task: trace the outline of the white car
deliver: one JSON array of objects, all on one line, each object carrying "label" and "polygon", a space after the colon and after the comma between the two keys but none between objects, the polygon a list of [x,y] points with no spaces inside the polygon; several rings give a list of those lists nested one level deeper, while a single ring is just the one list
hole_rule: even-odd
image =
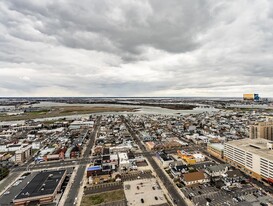
[{"label": "white car", "polygon": [[6,195],[10,194],[10,191],[7,191],[2,194]]}]

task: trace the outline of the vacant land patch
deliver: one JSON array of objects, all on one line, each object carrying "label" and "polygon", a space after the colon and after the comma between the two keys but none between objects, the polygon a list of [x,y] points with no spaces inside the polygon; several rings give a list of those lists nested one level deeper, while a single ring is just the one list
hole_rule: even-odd
[{"label": "vacant land patch", "polygon": [[99,204],[113,202],[125,199],[125,195],[123,190],[116,190],[114,191],[108,192],[91,195],[87,195],[83,196],[81,204],[81,206],[97,205]]},{"label": "vacant land patch", "polygon": [[127,111],[128,112],[135,112],[137,108],[114,107],[97,107],[77,106],[58,106],[56,107],[52,107],[45,110],[30,112],[26,112],[22,114],[16,115],[0,115],[0,121],[9,121],[24,120],[28,120],[40,118],[47,118],[52,117],[65,116],[81,114],[97,113],[106,112],[123,112]]}]

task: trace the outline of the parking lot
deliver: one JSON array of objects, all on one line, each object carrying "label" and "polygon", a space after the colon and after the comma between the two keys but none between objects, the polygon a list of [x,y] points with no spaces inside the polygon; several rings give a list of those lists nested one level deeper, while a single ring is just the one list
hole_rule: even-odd
[{"label": "parking lot", "polygon": [[194,197],[193,198],[193,202],[197,205],[206,205],[207,202],[210,202],[210,205],[220,206],[223,205],[239,205],[234,200],[223,191],[216,191],[218,192],[213,192],[206,194]]},{"label": "parking lot", "polygon": [[200,195],[205,194],[216,192],[218,191],[218,189],[214,187],[205,185],[198,185],[200,186],[190,187],[185,187],[181,190],[184,192],[185,191],[186,196],[196,196]]},{"label": "parking lot", "polygon": [[148,170],[144,170],[142,173],[141,171],[129,173],[127,174],[125,173],[121,175],[121,179],[123,182],[126,181],[130,181],[138,179],[146,179],[153,178],[152,172],[150,170],[146,171]]},{"label": "parking lot", "polygon": [[0,198],[0,206],[9,206],[11,205],[13,200],[20,192],[28,183],[37,173],[38,172],[35,172],[31,173],[25,173],[19,178],[21,179],[15,182],[14,182],[12,186],[6,189],[2,196]]},{"label": "parking lot", "polygon": [[185,196],[188,198],[196,205],[201,206],[206,206],[208,201],[210,206],[218,206],[227,205],[231,206],[242,205],[261,205],[261,203],[273,203],[273,199],[250,185],[246,185],[242,188],[238,188],[233,191],[228,191],[222,190],[208,184],[201,185],[192,187],[185,187],[180,190],[185,194]]},{"label": "parking lot", "polygon": [[87,194],[92,194],[97,193],[106,192],[114,190],[123,189],[123,183],[121,182],[113,182],[109,183],[105,183],[96,185],[94,185],[90,187],[85,188],[84,192],[85,196]]},{"label": "parking lot", "polygon": [[228,193],[222,190],[220,190],[215,187],[208,185],[210,184],[204,184],[206,185],[201,185],[187,188],[187,187],[181,189],[185,196],[189,198],[193,201],[195,205],[202,205],[202,206],[207,204],[207,202],[210,202],[210,205],[237,205],[236,202],[234,202]]}]

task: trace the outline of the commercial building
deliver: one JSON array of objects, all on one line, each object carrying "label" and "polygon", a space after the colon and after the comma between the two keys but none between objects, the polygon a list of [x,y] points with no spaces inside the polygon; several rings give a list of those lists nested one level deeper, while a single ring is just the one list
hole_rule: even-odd
[{"label": "commercial building", "polygon": [[87,168],[87,177],[101,175],[102,173],[102,168],[99,164],[98,166],[91,166]]},{"label": "commercial building", "polygon": [[273,182],[273,142],[268,140],[262,139],[243,139],[237,140],[225,143],[224,152],[224,159],[229,163],[244,172],[259,180],[261,179],[269,182]]},{"label": "commercial building", "polygon": [[162,164],[163,167],[165,168],[169,167],[169,164],[175,161],[169,156],[169,155],[162,151],[158,152],[157,151],[156,155],[158,159],[159,159]]},{"label": "commercial building", "polygon": [[249,129],[250,137],[252,139],[262,138],[264,139],[273,140],[273,121],[268,121],[270,122],[261,122],[257,124],[259,125],[251,125]]},{"label": "commercial building", "polygon": [[37,174],[26,186],[15,198],[13,201],[14,206],[24,206],[32,204],[45,204],[53,202],[56,195],[58,191],[59,191],[64,180],[66,175],[66,170],[59,170],[57,171],[43,171]]},{"label": "commercial building", "polygon": [[205,156],[203,154],[199,153],[192,154],[187,152],[183,150],[178,150],[177,153],[178,157],[179,157],[185,161],[188,165],[193,165],[197,163],[205,161]]},{"label": "commercial building", "polygon": [[130,161],[129,161],[127,153],[120,153],[118,154],[119,160],[119,166],[121,170],[128,169],[130,166]]},{"label": "commercial building", "polygon": [[76,121],[78,120],[74,121],[70,124],[69,128],[72,129],[88,128],[92,127],[91,128],[94,126],[94,121]]},{"label": "commercial building", "polygon": [[224,145],[219,143],[211,143],[213,144],[208,144],[207,146],[207,150],[210,154],[219,159],[222,159],[224,155]]},{"label": "commercial building", "polygon": [[15,152],[15,162],[18,163],[22,163],[29,159],[31,156],[31,150],[32,146],[30,145],[27,146],[20,149]]}]

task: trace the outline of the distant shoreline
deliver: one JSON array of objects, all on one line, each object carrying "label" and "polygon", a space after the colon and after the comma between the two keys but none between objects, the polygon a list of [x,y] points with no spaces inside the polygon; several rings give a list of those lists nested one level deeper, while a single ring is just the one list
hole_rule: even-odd
[{"label": "distant shoreline", "polygon": [[[192,110],[197,107],[197,106],[189,104],[175,104],[177,103],[171,104],[164,104],[160,103],[156,104],[152,103],[135,103],[117,102],[87,102],[85,103],[80,103],[83,104],[108,104],[121,105],[138,106],[144,106],[159,107],[167,109],[178,110]],[[75,104],[75,102],[71,103],[69,102],[66,104]]]}]

